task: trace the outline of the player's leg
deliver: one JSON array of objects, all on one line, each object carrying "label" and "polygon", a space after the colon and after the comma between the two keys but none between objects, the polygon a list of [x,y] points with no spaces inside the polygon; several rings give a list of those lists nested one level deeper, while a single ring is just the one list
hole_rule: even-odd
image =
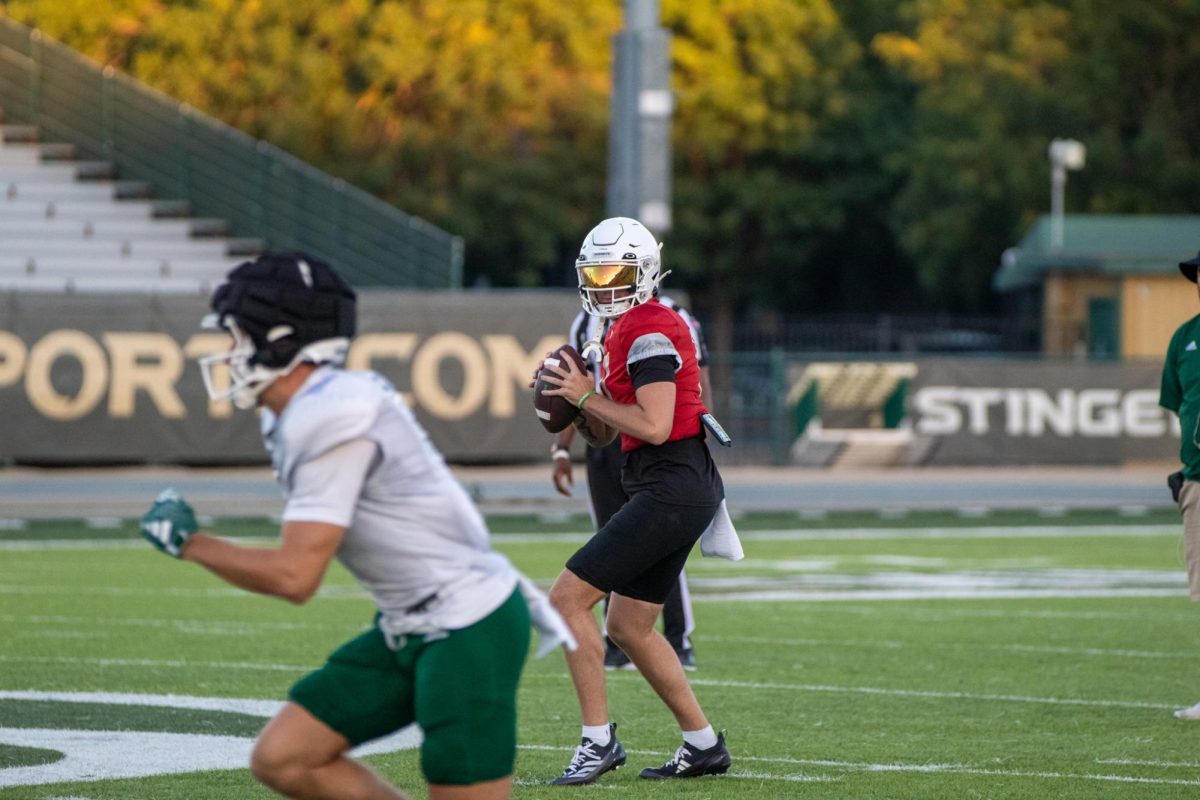
[{"label": "player's leg", "polygon": [[630,581],[670,553],[657,537],[645,535],[652,528],[659,506],[648,496],[633,497],[582,547],[571,557],[550,593],[551,601],[571,627],[579,646],[575,652],[565,654],[581,708],[582,724],[581,741],[569,765],[553,783],[560,784],[590,783],[604,773],[625,763],[625,753],[616,737],[615,724],[609,721],[604,675],[602,640],[591,610],[604,594]]},{"label": "player's leg", "polygon": [[[1188,575],[1190,597],[1192,601],[1200,601],[1200,483],[1185,480],[1180,491],[1179,502],[1184,531],[1184,554]],[[1200,702],[1191,707],[1177,710],[1173,713],[1177,718],[1189,720],[1200,720]]]},{"label": "player's leg", "polygon": [[602,726],[608,723],[602,639],[592,610],[605,593],[577,575],[568,568],[563,571],[550,589],[549,596],[551,603],[560,614],[572,632],[577,642],[577,650],[564,652],[580,706],[583,726]]},{"label": "player's leg", "polygon": [[609,621],[610,634],[633,661],[643,676],[671,711],[683,731],[696,730],[707,726],[708,722],[688,682],[682,666],[672,647],[656,628],[656,621],[662,609],[662,605],[613,593]]},{"label": "player's leg", "polygon": [[[706,728],[708,724],[671,645],[655,627],[666,598],[678,584],[678,577],[695,542],[712,517],[712,509],[663,503],[645,494],[638,494],[629,504],[629,518],[636,520],[644,555],[637,574],[614,588],[609,615],[609,634],[625,652],[675,716],[682,730],[689,731]],[[613,521],[625,521],[626,508]]]},{"label": "player's leg", "polygon": [[288,703],[266,726],[256,742],[251,758],[251,770],[257,780],[277,792],[291,798],[342,798],[346,800],[404,800],[407,796],[389,785],[364,764],[346,755],[351,743],[298,704]]},{"label": "player's leg", "polygon": [[648,682],[674,715],[680,727],[684,741],[673,757],[659,767],[647,767],[638,774],[647,779],[687,778],[726,772],[731,764],[731,756],[725,744],[723,731],[717,734],[708,722],[686,678],[683,667],[668,642],[653,626],[661,609],[659,604],[614,593],[610,620],[612,633],[622,647],[630,656]]},{"label": "player's leg", "polygon": [[637,576],[614,588],[609,621],[610,633],[627,654],[676,718],[684,741],[674,757],[661,766],[642,770],[640,777],[651,779],[694,777],[725,772],[731,764],[731,757],[724,743],[724,734],[715,732],[707,720],[687,680],[683,667],[671,646],[654,626],[664,600],[678,581],[678,577],[696,540],[711,521],[716,510],[713,506],[683,506],[665,503],[642,494],[634,497],[630,505],[637,504],[652,523],[642,529],[654,531],[653,541],[660,550]]},{"label": "player's leg", "polygon": [[411,674],[399,659],[404,653],[391,650],[378,628],[372,628],[336,650],[322,668],[304,677],[289,691],[289,704],[263,729],[252,753],[252,772],[261,782],[290,797],[333,798],[355,798],[389,800],[406,797],[346,753],[349,748],[398,730],[414,720]]},{"label": "player's leg", "polygon": [[529,644],[531,619],[523,597],[518,589],[493,613],[466,628],[427,638],[415,667],[416,719],[424,733],[421,755],[422,770],[428,781],[430,800],[502,800],[509,797],[516,754],[517,724],[516,695]]}]

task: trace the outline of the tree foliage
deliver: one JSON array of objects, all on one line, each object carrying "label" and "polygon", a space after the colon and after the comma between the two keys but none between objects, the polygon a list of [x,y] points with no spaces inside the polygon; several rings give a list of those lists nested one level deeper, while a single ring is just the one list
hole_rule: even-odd
[{"label": "tree foliage", "polygon": [[[721,317],[756,310],[987,310],[996,302],[988,287],[1000,255],[1048,205],[1047,144],[1056,135],[1078,138],[1088,146],[1088,165],[1069,180],[1068,209],[1113,212],[1195,212],[1200,163],[1200,104],[1195,103],[1194,76],[1200,73],[1200,6],[1189,0],[1150,0],[1135,4],[1077,0],[661,0],[662,23],[673,35],[675,222],[663,255],[673,278]],[[468,278],[505,286],[570,282],[570,261],[581,236],[603,214],[612,37],[622,25],[620,4],[505,0],[8,0],[4,12],[215,116],[465,237]]]},{"label": "tree foliage", "polygon": [[1068,208],[1073,211],[1138,213],[1197,211],[1194,188],[1200,166],[1200,118],[1194,98],[1194,78],[1200,65],[1200,5],[1167,0],[1134,4],[1107,3],[1096,0],[909,0],[899,13],[910,22],[901,30],[880,32],[872,47],[884,61],[910,79],[916,89],[912,140],[896,154],[904,184],[894,199],[891,218],[904,249],[918,264],[925,292],[941,306],[980,308],[990,303],[989,280],[1001,254],[1049,204],[1048,144],[1053,137],[1076,138],[1088,147],[1088,166],[1069,180]]}]

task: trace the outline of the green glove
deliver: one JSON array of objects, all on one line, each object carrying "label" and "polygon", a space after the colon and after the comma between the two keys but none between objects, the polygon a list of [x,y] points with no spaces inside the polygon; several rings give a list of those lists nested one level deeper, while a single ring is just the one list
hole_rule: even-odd
[{"label": "green glove", "polygon": [[187,502],[182,499],[174,489],[167,489],[160,494],[150,509],[142,518],[140,528],[143,537],[163,552],[179,559],[183,549],[189,539],[199,528],[193,510]]}]

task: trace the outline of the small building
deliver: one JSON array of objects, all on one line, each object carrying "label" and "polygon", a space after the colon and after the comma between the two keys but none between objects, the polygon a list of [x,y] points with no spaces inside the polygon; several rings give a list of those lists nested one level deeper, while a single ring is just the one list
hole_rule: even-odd
[{"label": "small building", "polygon": [[993,289],[1007,295],[1006,305],[1020,315],[1040,319],[1042,350],[1046,355],[1070,355],[1115,358],[1162,357],[1175,327],[1200,312],[1196,287],[1181,275],[1177,264],[1200,251],[1200,215],[1124,215],[1080,214],[1063,216],[1061,246],[1053,245],[1051,216],[1041,215],[1018,245],[1005,251],[993,280]]}]

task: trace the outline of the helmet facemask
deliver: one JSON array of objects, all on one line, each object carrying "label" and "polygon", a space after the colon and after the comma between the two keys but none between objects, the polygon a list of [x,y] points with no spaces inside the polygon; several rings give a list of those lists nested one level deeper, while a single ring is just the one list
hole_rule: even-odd
[{"label": "helmet facemask", "polygon": [[[204,384],[210,400],[217,401],[231,400],[238,409],[251,410],[257,406],[259,397],[276,379],[290,372],[301,363],[340,364],[344,362],[350,339],[343,337],[314,342],[300,349],[288,363],[281,367],[270,367],[262,364],[252,338],[229,316],[219,321],[215,314],[206,316],[203,328],[224,328],[233,336],[233,345],[225,352],[198,359]],[[269,340],[274,333],[277,340],[293,333],[288,326],[280,326],[267,333]],[[228,386],[222,386],[215,376],[215,369],[224,366],[228,371]]]}]

